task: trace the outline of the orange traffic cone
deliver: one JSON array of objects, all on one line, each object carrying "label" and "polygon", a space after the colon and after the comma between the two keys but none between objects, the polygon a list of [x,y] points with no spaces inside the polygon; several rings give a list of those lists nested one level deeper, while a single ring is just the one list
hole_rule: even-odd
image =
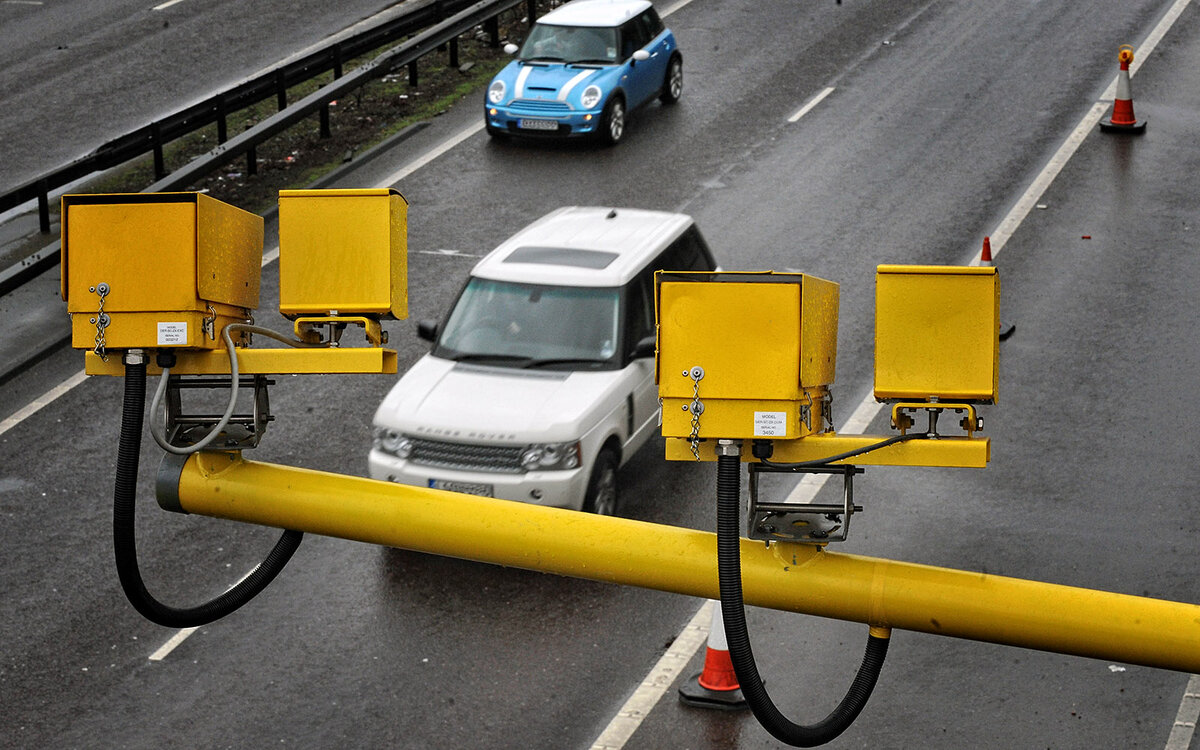
[{"label": "orange traffic cone", "polygon": [[745,709],[747,705],[736,676],[728,649],[723,622],[721,604],[717,601],[714,608],[703,670],[700,674],[695,675],[680,686],[679,691],[680,701],[688,705],[723,710],[734,710]]},{"label": "orange traffic cone", "polygon": [[[986,236],[984,238],[979,262],[980,266],[992,267],[993,265],[990,237]],[[1015,330],[1015,324],[1005,323],[1002,319],[999,323],[999,328],[998,335],[1000,340],[1006,340]]]},{"label": "orange traffic cone", "polygon": [[1104,132],[1117,132],[1139,134],[1145,131],[1146,121],[1138,121],[1134,113],[1129,74],[1129,67],[1134,58],[1133,48],[1129,45],[1122,45],[1119,50],[1118,58],[1120,67],[1117,82],[1117,88],[1111,118],[1100,122],[1100,129]]}]

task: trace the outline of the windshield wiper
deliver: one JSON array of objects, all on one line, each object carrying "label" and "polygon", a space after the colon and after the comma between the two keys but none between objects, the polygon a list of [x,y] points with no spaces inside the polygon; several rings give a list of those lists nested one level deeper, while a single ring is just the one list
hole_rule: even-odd
[{"label": "windshield wiper", "polygon": [[532,369],[550,366],[568,364],[587,364],[600,365],[607,364],[608,359],[584,358],[553,358],[549,359],[531,359],[524,366],[525,368]]},{"label": "windshield wiper", "polygon": [[462,362],[510,362],[521,363],[520,367],[528,367],[533,361],[529,356],[500,354],[478,353],[460,353],[451,358],[455,361]]},{"label": "windshield wiper", "polygon": [[565,58],[554,56],[533,56],[535,57],[523,58],[522,62],[565,62]]}]

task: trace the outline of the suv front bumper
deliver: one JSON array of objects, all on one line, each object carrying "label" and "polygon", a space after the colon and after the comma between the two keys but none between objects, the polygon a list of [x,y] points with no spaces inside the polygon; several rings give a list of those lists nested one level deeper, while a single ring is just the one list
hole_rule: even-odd
[{"label": "suv front bumper", "polygon": [[587,489],[588,473],[585,466],[570,470],[536,471],[518,474],[458,470],[415,464],[373,448],[368,455],[369,474],[371,478],[414,486],[435,487],[441,482],[453,491],[467,490],[471,494],[488,494],[478,490],[484,487],[491,488],[491,497],[551,507],[581,510]]}]

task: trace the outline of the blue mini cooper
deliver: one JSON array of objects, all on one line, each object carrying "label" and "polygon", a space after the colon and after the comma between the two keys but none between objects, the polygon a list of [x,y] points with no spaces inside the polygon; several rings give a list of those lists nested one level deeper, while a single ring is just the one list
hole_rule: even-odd
[{"label": "blue mini cooper", "polygon": [[521,47],[510,43],[505,49],[518,57],[495,76],[485,94],[485,125],[491,136],[520,136],[593,137],[611,145],[621,141],[629,112],[656,97],[666,104],[677,102],[682,92],[682,60],[674,37],[647,0],[573,0],[538,19]]}]

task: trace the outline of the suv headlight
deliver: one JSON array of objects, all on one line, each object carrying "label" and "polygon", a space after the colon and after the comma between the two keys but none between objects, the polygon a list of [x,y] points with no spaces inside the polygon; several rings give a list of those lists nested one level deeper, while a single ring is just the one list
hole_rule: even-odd
[{"label": "suv headlight", "polygon": [[581,103],[584,108],[589,109],[593,109],[598,105],[602,98],[602,92],[599,86],[593,85],[589,85],[583,91],[581,97]]},{"label": "suv headlight", "polygon": [[378,427],[374,429],[373,444],[377,449],[402,459],[407,459],[412,452],[413,444],[412,440],[401,433],[390,429]]},{"label": "suv headlight", "polygon": [[543,470],[568,470],[576,468],[580,465],[580,447],[578,441],[569,443],[537,444],[528,446],[521,456],[521,465],[526,471]]},{"label": "suv headlight", "polygon": [[504,100],[506,92],[506,86],[504,82],[500,80],[494,80],[489,86],[487,94],[489,101],[494,104],[499,104]]}]

